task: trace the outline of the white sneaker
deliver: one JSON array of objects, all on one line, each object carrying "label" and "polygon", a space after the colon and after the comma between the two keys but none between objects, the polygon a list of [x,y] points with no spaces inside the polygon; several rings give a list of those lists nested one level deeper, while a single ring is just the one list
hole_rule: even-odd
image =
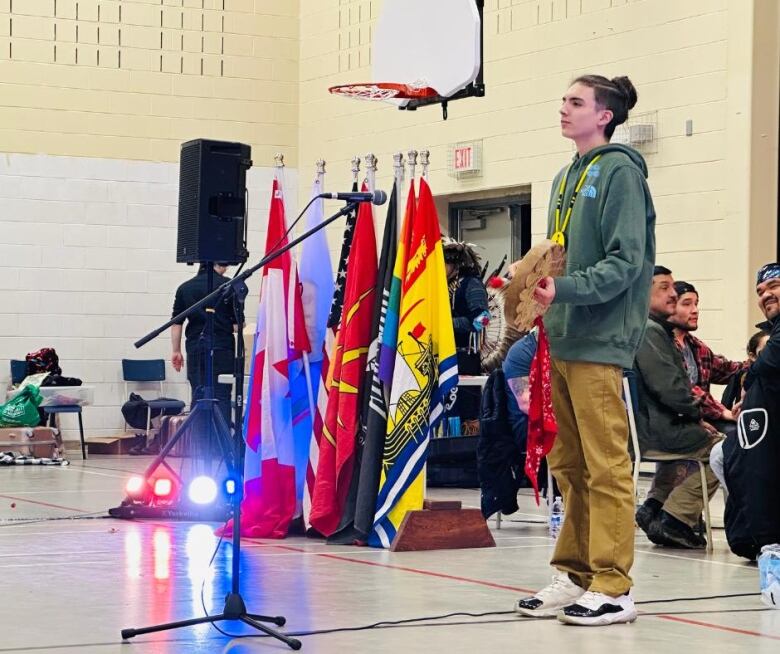
[{"label": "white sneaker", "polygon": [[559,574],[554,576],[551,584],[537,592],[534,596],[518,600],[515,606],[515,611],[520,614],[531,617],[554,618],[560,610],[576,602],[585,592],[582,588],[573,583],[566,574]]},{"label": "white sneaker", "polygon": [[636,620],[637,614],[633,600],[628,594],[617,597],[613,597],[597,592],[587,591],[576,602],[564,608],[558,614],[559,621],[569,624],[585,626],[600,626],[621,623],[629,623]]}]

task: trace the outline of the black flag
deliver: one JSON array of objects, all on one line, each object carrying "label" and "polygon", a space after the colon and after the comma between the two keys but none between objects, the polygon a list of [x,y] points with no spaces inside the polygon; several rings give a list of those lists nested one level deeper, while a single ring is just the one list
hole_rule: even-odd
[{"label": "black flag", "polygon": [[395,182],[390,197],[383,238],[383,242],[377,279],[382,285],[382,295],[378,296],[374,309],[372,328],[372,339],[368,355],[367,370],[362,391],[363,398],[354,471],[341,522],[337,531],[327,540],[331,544],[365,544],[373,525],[387,423],[387,393],[378,375],[379,356],[379,342],[384,326],[398,243],[397,190]]}]

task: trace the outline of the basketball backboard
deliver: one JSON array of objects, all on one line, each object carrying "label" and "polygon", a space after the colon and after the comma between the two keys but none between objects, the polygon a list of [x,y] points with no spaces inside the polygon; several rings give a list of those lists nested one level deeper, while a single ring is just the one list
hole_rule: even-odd
[{"label": "basketball backboard", "polygon": [[383,4],[374,32],[373,43],[373,82],[392,82],[432,88],[443,98],[449,98],[475,81],[481,70],[481,17],[475,0],[386,0]]},{"label": "basketball backboard", "polygon": [[372,43],[373,77],[372,82],[356,82],[332,86],[328,89],[331,94],[358,99],[392,103],[400,109],[415,110],[419,107],[441,103],[443,116],[446,121],[448,101],[471,97],[483,97],[485,93],[482,71],[482,24],[484,0],[385,0],[375,27]]}]

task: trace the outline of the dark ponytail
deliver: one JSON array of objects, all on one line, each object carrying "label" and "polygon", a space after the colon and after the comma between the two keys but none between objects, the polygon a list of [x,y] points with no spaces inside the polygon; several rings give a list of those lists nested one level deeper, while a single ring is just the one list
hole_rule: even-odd
[{"label": "dark ponytail", "polygon": [[589,74],[578,77],[572,83],[580,83],[593,89],[596,103],[613,112],[613,119],[605,126],[605,137],[611,138],[616,127],[627,120],[629,111],[635,106],[638,98],[635,87],[628,77],[621,76],[609,79],[600,75]]}]

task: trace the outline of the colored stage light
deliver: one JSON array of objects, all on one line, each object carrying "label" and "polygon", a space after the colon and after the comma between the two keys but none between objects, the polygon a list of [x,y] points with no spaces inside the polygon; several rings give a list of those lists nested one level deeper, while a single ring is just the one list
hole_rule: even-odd
[{"label": "colored stage light", "polygon": [[225,491],[228,496],[234,495],[236,491],[236,481],[233,479],[227,479],[225,482]]},{"label": "colored stage light", "polygon": [[146,480],[140,476],[133,476],[128,481],[126,485],[126,491],[127,495],[134,498],[143,495],[146,490]]},{"label": "colored stage light", "polygon": [[205,476],[199,476],[192,480],[189,487],[188,497],[193,503],[200,504],[210,504],[216,499],[217,493],[217,485],[213,479]]},{"label": "colored stage light", "polygon": [[154,486],[154,495],[159,498],[164,498],[170,496],[173,490],[173,486],[171,480],[166,478],[160,478],[155,481]]}]

